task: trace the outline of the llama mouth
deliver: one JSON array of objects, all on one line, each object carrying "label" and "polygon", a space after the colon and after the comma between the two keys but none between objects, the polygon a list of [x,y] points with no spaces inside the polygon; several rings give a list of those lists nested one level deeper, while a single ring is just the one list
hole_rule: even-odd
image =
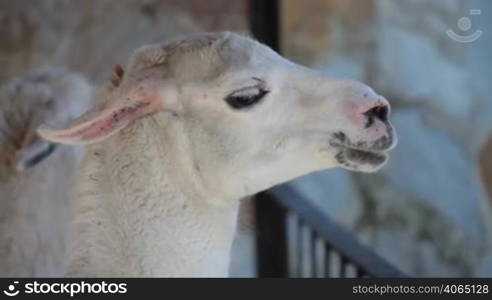
[{"label": "llama mouth", "polygon": [[335,143],[331,143],[332,147],[336,148],[338,151],[335,157],[337,161],[341,166],[350,170],[359,170],[364,169],[368,167],[374,169],[384,165],[388,158],[388,154],[384,151],[364,150],[347,146],[340,144]]},{"label": "llama mouth", "polygon": [[376,166],[384,163],[387,159],[388,155],[384,152],[376,152],[359,150],[357,149],[347,148],[339,152],[342,159],[342,162],[344,157],[346,161],[357,164],[368,164]]}]

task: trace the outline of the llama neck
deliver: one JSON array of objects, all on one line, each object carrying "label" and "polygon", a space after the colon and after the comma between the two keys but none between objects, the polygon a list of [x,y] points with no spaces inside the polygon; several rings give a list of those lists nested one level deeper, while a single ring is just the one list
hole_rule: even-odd
[{"label": "llama neck", "polygon": [[70,271],[70,275],[112,276],[227,276],[230,250],[235,230],[239,201],[234,201],[221,207],[208,204],[214,201],[205,201],[197,191],[197,183],[193,174],[193,167],[183,153],[184,142],[173,139],[171,143],[163,143],[172,139],[156,139],[160,124],[152,118],[145,118],[104,143],[91,148],[88,152],[82,168],[77,191],[76,228],[77,241]]}]

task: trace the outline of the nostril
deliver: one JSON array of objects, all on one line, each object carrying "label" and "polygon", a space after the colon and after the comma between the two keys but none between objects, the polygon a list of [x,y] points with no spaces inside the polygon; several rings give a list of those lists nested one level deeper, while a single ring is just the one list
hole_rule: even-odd
[{"label": "nostril", "polygon": [[388,119],[389,109],[387,105],[380,105],[374,107],[370,109],[364,113],[368,118],[368,122],[366,126],[369,127],[374,122],[374,118],[378,119],[384,122],[388,121]]},{"label": "nostril", "polygon": [[384,105],[385,106],[379,106],[374,108],[374,113],[376,117],[382,121],[388,121],[388,115],[389,111],[388,106]]}]

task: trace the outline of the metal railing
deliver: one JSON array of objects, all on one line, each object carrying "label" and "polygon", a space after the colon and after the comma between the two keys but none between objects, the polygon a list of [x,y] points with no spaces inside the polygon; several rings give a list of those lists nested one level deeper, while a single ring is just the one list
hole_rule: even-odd
[{"label": "metal railing", "polygon": [[317,208],[288,185],[282,185],[256,195],[257,256],[258,276],[263,277],[407,277],[405,275],[373,251],[356,240],[353,235],[332,221]]}]

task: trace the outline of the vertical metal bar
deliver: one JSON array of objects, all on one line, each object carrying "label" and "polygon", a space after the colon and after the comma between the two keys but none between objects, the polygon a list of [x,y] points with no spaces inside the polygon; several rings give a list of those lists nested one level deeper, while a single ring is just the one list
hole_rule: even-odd
[{"label": "vertical metal bar", "polygon": [[356,276],[357,278],[361,278],[367,276],[367,273],[359,267],[357,265],[356,267]]},{"label": "vertical metal bar", "polygon": [[325,244],[324,259],[324,269],[325,277],[329,278],[332,277],[331,270],[331,259],[330,255],[332,250],[330,246],[327,244]]},{"label": "vertical metal bar", "polygon": [[278,203],[272,196],[266,193],[259,193],[255,198],[255,212],[257,231],[256,237],[257,251],[257,269],[259,277],[288,277],[287,245],[286,232],[286,213],[285,208]]},{"label": "vertical metal bar", "polygon": [[261,42],[269,46],[278,52],[280,52],[280,0],[250,0],[249,5],[250,26],[252,34]]},{"label": "vertical metal bar", "polygon": [[347,271],[348,261],[346,257],[340,254],[340,260],[339,273],[341,278],[343,278],[347,277]]}]

